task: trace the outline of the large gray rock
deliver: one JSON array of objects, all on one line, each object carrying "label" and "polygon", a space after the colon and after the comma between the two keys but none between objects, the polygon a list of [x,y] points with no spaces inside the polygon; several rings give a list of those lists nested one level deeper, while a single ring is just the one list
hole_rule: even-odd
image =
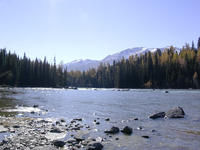
[{"label": "large gray rock", "polygon": [[185,113],[183,109],[184,108],[178,107],[174,107],[176,108],[170,109],[170,110],[166,112],[165,117],[170,118],[184,118]]},{"label": "large gray rock", "polygon": [[152,119],[163,118],[165,117],[165,112],[161,112],[154,114],[148,117]]}]

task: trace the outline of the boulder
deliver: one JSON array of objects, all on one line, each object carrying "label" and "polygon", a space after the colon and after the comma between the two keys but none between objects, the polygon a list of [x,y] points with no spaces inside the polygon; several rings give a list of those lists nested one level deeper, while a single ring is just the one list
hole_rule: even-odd
[{"label": "boulder", "polygon": [[92,142],[88,144],[87,150],[102,150],[103,149],[103,145],[101,143],[97,142]]},{"label": "boulder", "polygon": [[173,108],[166,112],[165,117],[170,118],[184,118],[185,113],[183,109],[184,108],[178,107],[174,107],[176,108]]},{"label": "boulder", "polygon": [[165,117],[165,112],[158,112],[160,113],[156,113],[148,117],[152,119],[163,118]]},{"label": "boulder", "polygon": [[62,131],[58,128],[55,127],[51,129],[50,132],[53,133],[62,133]]},{"label": "boulder", "polygon": [[119,128],[118,127],[114,127],[114,126],[109,130],[104,131],[105,133],[114,134],[119,133]]},{"label": "boulder", "polygon": [[57,147],[64,147],[65,143],[64,141],[56,140],[57,141],[53,141],[53,145]]},{"label": "boulder", "polygon": [[131,135],[132,133],[132,128],[127,126],[126,125],[123,129],[123,130],[120,131],[124,133],[124,134]]}]

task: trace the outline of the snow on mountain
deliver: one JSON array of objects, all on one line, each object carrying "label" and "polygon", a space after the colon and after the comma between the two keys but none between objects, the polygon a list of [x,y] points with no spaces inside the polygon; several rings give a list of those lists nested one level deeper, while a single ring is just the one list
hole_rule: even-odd
[{"label": "snow on mountain", "polygon": [[91,68],[97,68],[99,66],[100,62],[96,60],[92,60],[88,59],[85,60],[81,59],[79,60],[75,60],[71,62],[66,64],[68,71],[75,70],[83,71],[85,70],[89,70]]},{"label": "snow on mountain", "polygon": [[124,50],[118,53],[116,53],[112,55],[107,56],[107,57],[102,60],[103,63],[107,63],[112,64],[114,60],[117,61],[119,61],[123,58],[128,59],[131,55],[135,55],[138,54],[136,55],[144,54],[144,53],[149,51],[154,52],[158,49],[154,48],[150,48],[138,47],[134,47],[136,48],[128,49]]},{"label": "snow on mountain", "polygon": [[[101,60],[100,61],[87,59],[85,60],[79,59],[81,60],[76,60],[66,64],[68,71],[74,70],[85,71],[90,69],[91,68],[97,68],[100,64],[101,63],[108,64],[112,64],[115,59],[116,62],[121,60],[123,58],[128,59],[130,56],[138,54],[136,55],[146,54],[144,53],[149,52],[147,51],[154,52],[158,49],[156,48],[150,48],[138,47],[134,47],[136,48],[126,49],[124,50],[114,54],[108,56]],[[165,48],[160,48],[161,51],[165,51],[163,50],[170,47],[163,47]],[[177,47],[176,50],[179,54],[180,50],[179,47],[178,49]]]}]

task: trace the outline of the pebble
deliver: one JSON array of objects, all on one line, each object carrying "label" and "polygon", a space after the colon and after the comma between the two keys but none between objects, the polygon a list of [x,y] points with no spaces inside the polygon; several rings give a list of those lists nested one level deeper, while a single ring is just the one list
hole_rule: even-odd
[{"label": "pebble", "polygon": [[111,134],[115,134],[120,132],[118,131],[120,131],[118,127],[114,127],[114,126],[109,130],[103,131],[106,133]]},{"label": "pebble", "polygon": [[105,121],[110,121],[110,118],[106,118]]},{"label": "pebble", "polygon": [[145,135],[141,137],[148,139],[150,137]]}]

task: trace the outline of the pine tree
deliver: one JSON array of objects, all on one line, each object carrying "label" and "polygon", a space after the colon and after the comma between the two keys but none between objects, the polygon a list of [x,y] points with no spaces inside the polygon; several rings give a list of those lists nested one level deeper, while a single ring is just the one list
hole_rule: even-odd
[{"label": "pine tree", "polygon": [[195,50],[194,41],[192,41],[192,50]]},{"label": "pine tree", "polygon": [[200,36],[197,43],[197,48],[199,51],[200,47]]},{"label": "pine tree", "polygon": [[193,76],[193,84],[195,88],[199,88],[199,81],[197,72],[195,72]]}]

